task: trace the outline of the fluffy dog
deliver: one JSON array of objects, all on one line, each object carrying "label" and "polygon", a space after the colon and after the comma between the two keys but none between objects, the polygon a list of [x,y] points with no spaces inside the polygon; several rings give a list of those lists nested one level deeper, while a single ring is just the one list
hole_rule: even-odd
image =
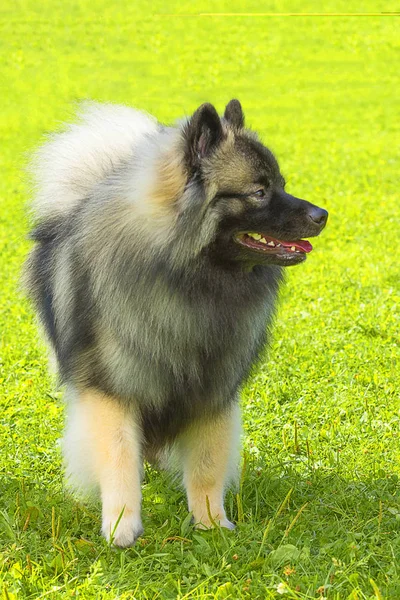
[{"label": "fluffy dog", "polygon": [[35,226],[31,235],[36,243],[25,265],[28,290],[54,350],[69,405],[64,447],[68,473],[80,484],[96,483],[100,489],[103,509],[102,532],[118,546],[130,546],[141,533],[141,477],[143,457],[153,458],[173,448],[179,459],[190,510],[198,527],[211,527],[215,522],[232,529],[224,509],[224,490],[236,471],[239,455],[240,420],[237,394],[266,342],[284,267],[301,263],[312,248],[310,243],[300,238],[318,235],[327,221],[327,211],[284,192],[285,183],[275,157],[245,125],[241,103],[231,100],[221,118],[211,104],[202,104],[190,118],[166,127],[147,114],[123,106],[88,104],[83,110],[79,123],[52,137],[36,154],[32,167],[36,181]]}]

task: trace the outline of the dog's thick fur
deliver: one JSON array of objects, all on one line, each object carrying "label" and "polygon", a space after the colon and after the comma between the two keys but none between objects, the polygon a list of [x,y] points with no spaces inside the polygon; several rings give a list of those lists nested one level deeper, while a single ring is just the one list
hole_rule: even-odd
[{"label": "dog's thick fur", "polygon": [[69,405],[64,447],[68,473],[81,484],[95,483],[100,487],[103,505],[103,534],[122,547],[132,544],[142,530],[140,512],[140,481],[143,456],[153,458],[172,446],[178,454],[189,505],[196,523],[207,528],[215,521],[231,529],[223,504],[224,489],[237,468],[240,427],[237,392],[266,343],[283,267],[303,260],[305,256],[274,256],[240,245],[234,235],[244,231],[259,231],[287,239],[318,234],[322,227],[308,216],[318,208],[283,192],[284,182],[273,154],[246,128],[240,103],[232,100],[221,119],[211,105],[202,105],[192,117],[172,127],[161,126],[153,117],[122,106],[88,104],[84,109],[79,122],[51,139],[37,154],[32,164],[37,190],[34,208],[36,224],[31,237],[37,242],[26,263],[27,285],[56,357]]}]

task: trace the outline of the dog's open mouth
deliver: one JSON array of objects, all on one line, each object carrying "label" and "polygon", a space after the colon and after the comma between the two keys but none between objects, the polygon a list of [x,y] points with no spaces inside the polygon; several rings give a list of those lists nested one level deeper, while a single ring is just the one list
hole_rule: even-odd
[{"label": "dog's open mouth", "polygon": [[301,254],[306,254],[312,251],[312,246],[310,242],[306,240],[293,240],[295,241],[279,240],[260,233],[248,232],[238,234],[235,238],[236,241],[242,245],[252,250],[272,254],[282,255]]}]

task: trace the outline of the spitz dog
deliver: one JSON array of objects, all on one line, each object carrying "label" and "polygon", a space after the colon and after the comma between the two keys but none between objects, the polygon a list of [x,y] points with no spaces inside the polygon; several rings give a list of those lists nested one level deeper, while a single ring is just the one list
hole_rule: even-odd
[{"label": "spitz dog", "polygon": [[303,262],[313,246],[301,238],[319,235],[327,221],[327,211],[284,192],[285,182],[275,157],[245,125],[240,101],[230,100],[221,118],[212,104],[202,104],[191,117],[166,127],[147,114],[123,106],[90,104],[83,107],[80,120],[52,138],[36,153],[32,166],[36,184],[32,238],[36,243],[26,263],[26,279],[29,291],[55,355],[68,403],[64,450],[68,475],[81,485],[96,484],[102,497],[102,533],[120,547],[132,545],[141,533],[141,478],[143,458],[154,460],[171,452],[177,457],[194,523],[205,529],[216,524],[233,529],[224,510],[224,491],[236,472],[239,459],[240,418],[237,393],[265,345],[284,268]]}]

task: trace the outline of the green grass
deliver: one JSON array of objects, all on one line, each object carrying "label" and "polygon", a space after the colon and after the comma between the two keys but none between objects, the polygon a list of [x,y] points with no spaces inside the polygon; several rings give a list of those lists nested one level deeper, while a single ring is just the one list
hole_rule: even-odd
[{"label": "green grass", "polygon": [[[400,210],[399,205],[399,17],[195,17],[194,13],[211,10],[207,3],[152,3],[153,15],[145,2],[5,0],[0,7],[1,147],[0,381],[1,385],[0,440],[0,592],[5,600],[20,598],[150,599],[241,598],[312,598],[345,599],[400,598],[400,420],[398,386],[400,299],[398,259]],[[58,442],[62,429],[64,404],[46,372],[45,350],[38,338],[32,310],[18,291],[19,268],[28,249],[26,203],[29,194],[22,172],[26,152],[37,146],[43,134],[71,115],[74,102],[82,98],[131,103],[169,121],[193,111],[202,101],[213,101],[220,111],[231,97],[240,97],[249,123],[278,154],[290,191],[329,209],[330,223],[306,263],[289,271],[269,355],[243,391],[244,459],[240,491],[227,493],[228,512],[238,523],[236,531],[194,532],[188,521],[184,495],[164,474],[146,468],[143,506],[145,534],[134,548],[124,551],[110,548],[99,535],[100,517],[99,504],[77,502],[64,487]],[[321,12],[321,3],[277,0],[266,4],[232,1],[213,6],[213,11]],[[338,2],[324,2],[323,11],[393,11],[399,8],[395,2]],[[193,16],[169,16],[168,12]]]}]

